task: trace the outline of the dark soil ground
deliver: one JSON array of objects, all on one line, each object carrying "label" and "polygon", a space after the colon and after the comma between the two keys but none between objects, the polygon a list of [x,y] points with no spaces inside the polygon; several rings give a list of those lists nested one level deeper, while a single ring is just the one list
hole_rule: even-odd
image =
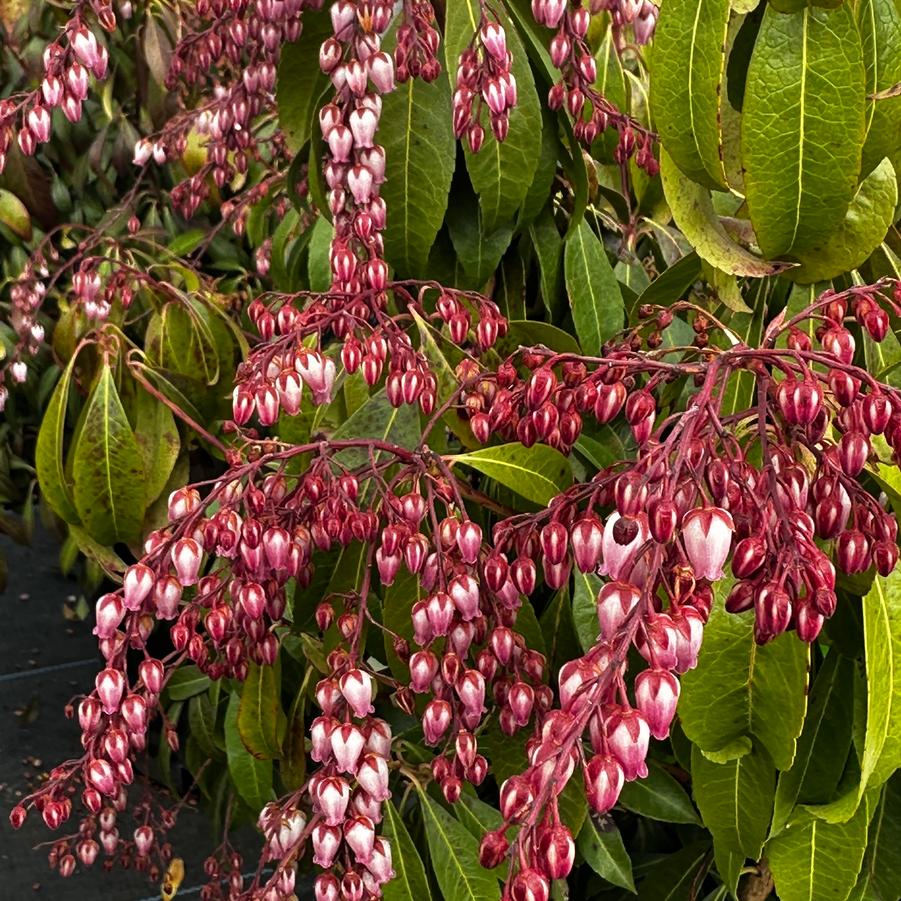
[{"label": "dark soil ground", "polygon": [[[31,790],[54,764],[81,754],[78,723],[64,718],[64,706],[74,696],[91,688],[99,658],[89,622],[70,622],[62,612],[78,591],[77,584],[63,577],[58,567],[58,546],[51,537],[38,532],[31,547],[20,547],[0,535],[0,551],[6,554],[9,566],[9,585],[0,598],[3,626],[0,630],[0,901],[26,901],[45,898],[54,901],[153,901],[160,897],[158,888],[140,874],[119,869],[105,874],[99,857],[93,869],[64,879],[47,867],[47,848],[35,848],[52,836],[34,812],[18,833],[10,828],[7,817],[16,801]],[[200,812],[186,808],[171,836],[177,854],[185,860],[186,877],[177,899],[197,899],[203,878],[202,861],[214,844],[209,826]],[[74,818],[62,828],[68,834],[76,825]]]}]

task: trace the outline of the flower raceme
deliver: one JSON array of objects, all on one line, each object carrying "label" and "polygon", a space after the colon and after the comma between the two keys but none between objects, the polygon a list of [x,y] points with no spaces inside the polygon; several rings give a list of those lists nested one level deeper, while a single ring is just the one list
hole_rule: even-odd
[{"label": "flower raceme", "polygon": [[[484,836],[480,855],[486,865],[512,854],[508,897],[541,897],[572,865],[572,837],[560,820],[559,793],[578,771],[593,810],[609,812],[626,782],[644,777],[649,742],[667,737],[680,694],[679,675],[696,665],[715,590],[730,569],[735,581],[724,603],[729,611],[754,610],[756,640],[764,643],[789,628],[810,642],[835,609],[835,570],[889,572],[897,561],[895,521],[857,479],[881,436],[896,461],[901,450],[901,395],[844,359],[843,343],[830,336],[819,350],[796,338],[796,319],[762,346],[715,349],[703,340],[694,359],[673,363],[634,345],[651,337],[655,321],[592,359],[534,349],[518,351],[495,371],[478,362],[479,342],[474,340],[446,409],[482,433],[476,418],[488,418],[488,437],[514,435],[568,449],[584,417],[624,418],[634,432],[639,454],[558,495],[542,511],[499,518],[489,536],[466,513],[471,486],[425,445],[409,450],[370,438],[284,447],[255,437],[245,423],[272,418],[258,394],[243,416],[244,453],[234,456],[229,474],[206,491],[182,488],[170,497],[168,527],[147,536],[144,559],[127,569],[122,589],[98,600],[96,633],[107,664],[78,708],[85,755],[54,770],[50,780],[13,812],[16,825],[35,807],[53,829],[74,813],[73,790],[79,785],[84,816],[78,839],[58,841],[53,859],[63,873],[104,853],[164,859],[173,812],[160,809],[150,816],[151,833],[123,837],[117,828],[164,684],[181,662],[191,661],[212,678],[246,678],[250,664],[269,666],[279,655],[288,584],[309,585],[320,553],[362,542],[367,563],[357,591],[323,599],[314,616],[320,630],[336,627],[339,641],[313,694],[319,713],[310,723],[312,771],[302,787],[268,806],[259,821],[268,842],[253,882],[227,894],[234,898],[287,898],[293,889],[295,862],[308,848],[323,871],[316,881],[317,898],[376,897],[392,872],[390,843],[377,833],[398,769],[390,726],[376,713],[384,696],[420,720],[425,742],[436,750],[428,774],[450,804],[458,800],[466,781],[478,787],[492,771],[477,738],[481,724],[494,718],[503,734],[524,736],[529,767],[499,787],[503,827]],[[597,641],[584,655],[563,664],[552,687],[546,661],[515,627],[523,597],[566,585],[574,569],[603,576],[597,599]],[[362,654],[364,628],[381,628],[369,609],[372,591],[393,584],[403,571],[418,580],[422,597],[411,607],[411,639],[388,634],[408,677],[371,670]],[[717,405],[723,386],[740,371],[756,379],[756,400],[739,416],[753,423],[743,442],[724,437]],[[894,306],[893,284],[881,283],[821,297],[805,315],[825,316],[836,331],[861,303]],[[330,355],[308,351],[298,372],[314,403],[327,403]],[[690,375],[700,387],[683,415],[660,414],[657,397],[667,381]],[[154,620],[168,621],[174,653],[161,661],[146,650]],[[231,851],[210,859],[211,899],[226,880],[238,881]],[[248,377],[296,336],[273,334],[247,365]],[[320,336],[335,325],[313,305],[296,315]],[[348,471],[339,456],[351,448],[369,449],[369,460]],[[129,646],[146,655],[135,677],[124,666]],[[633,645],[648,667],[630,676],[626,660]],[[440,298],[431,314],[420,294],[409,302],[440,322]],[[575,423],[565,437],[558,426],[568,412]],[[312,452],[310,464],[300,471],[290,461]],[[394,403],[422,402],[400,388]]]}]

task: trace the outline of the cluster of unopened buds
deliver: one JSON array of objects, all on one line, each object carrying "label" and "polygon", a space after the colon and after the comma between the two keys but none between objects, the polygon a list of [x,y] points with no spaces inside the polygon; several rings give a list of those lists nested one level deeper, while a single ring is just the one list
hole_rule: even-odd
[{"label": "cluster of unopened buds", "polygon": [[44,74],[38,90],[0,100],[0,173],[5,167],[7,154],[14,139],[25,156],[33,156],[39,145],[50,141],[52,127],[51,114],[58,107],[70,122],[77,122],[81,118],[82,104],[88,93],[90,75],[99,80],[105,79],[108,63],[108,51],[96,35],[85,23],[82,16],[87,8],[92,7],[102,27],[109,32],[116,28],[116,18],[111,6],[102,0],[78,3],[60,38],[46,47],[43,56]]},{"label": "cluster of unopened buds", "polygon": [[[562,72],[562,78],[548,92],[548,106],[554,110],[565,108],[574,119],[574,131],[576,138],[589,146],[610,127],[615,128],[619,136],[613,156],[622,164],[634,156],[636,164],[653,177],[660,169],[653,153],[652,134],[630,117],[619,110],[596,89],[597,65],[587,40],[592,11],[580,1],[575,5],[562,0],[532,0],[532,11],[537,23],[556,30],[549,49],[552,62]],[[629,6],[617,0],[617,6]]]},{"label": "cluster of unopened buds", "polygon": [[456,138],[465,138],[472,153],[478,152],[484,143],[485,135],[483,110],[487,108],[487,119],[492,133],[498,142],[505,140],[509,130],[509,116],[517,101],[517,84],[511,69],[513,56],[508,49],[504,28],[499,22],[488,18],[483,10],[480,25],[470,44],[460,55],[456,76],[456,89],[453,96],[453,125]]},{"label": "cluster of unopened buds", "polygon": [[286,158],[281,134],[260,133],[256,122],[272,108],[278,65],[283,44],[296,41],[301,32],[304,9],[320,10],[323,0],[198,0],[193,11],[197,23],[178,38],[166,78],[167,89],[195,95],[195,100],[168,121],[161,132],[153,138],[141,138],[135,145],[134,164],[142,166],[153,160],[157,165],[183,156],[192,132],[200,137],[206,162],[172,190],[172,201],[181,214],[189,219],[210,194],[209,179],[221,188],[246,171],[254,159],[271,166]]},{"label": "cluster of unopened buds", "polygon": [[[265,343],[239,368],[233,396],[233,416],[236,424],[243,427],[256,412],[259,424],[267,427],[274,424],[282,411],[293,417],[301,408],[304,385],[309,389],[314,406],[329,402],[338,372],[335,359],[309,347],[305,339],[314,334],[320,346],[332,335],[342,341],[339,359],[346,374],[360,372],[369,387],[384,381],[387,398],[393,406],[417,403],[426,415],[434,410],[437,397],[437,380],[425,356],[415,348],[408,334],[385,312],[386,292],[370,292],[366,294],[332,293],[298,300],[312,300],[301,307],[285,302],[274,313],[259,299],[250,304],[249,314]],[[432,319],[446,324],[452,340],[459,346],[471,346],[477,353],[490,349],[506,332],[507,324],[495,303],[473,293],[444,289],[439,291]],[[424,298],[435,290],[431,284],[422,285],[419,293],[411,293],[417,283],[409,282],[390,285],[408,309],[423,311]]]},{"label": "cluster of unopened buds", "polygon": [[635,43],[640,46],[648,44],[653,37],[659,13],[659,6],[650,0],[590,0],[590,8],[593,15],[606,11],[610,13],[612,26],[616,33],[620,34],[627,28],[631,26]]},{"label": "cluster of unopened buds", "polygon": [[386,222],[386,206],[379,189],[385,178],[385,150],[375,139],[382,110],[381,96],[392,91],[395,83],[394,60],[381,47],[382,36],[390,24],[393,6],[387,2],[357,3],[352,0],[338,0],[330,9],[333,35],[324,42],[320,51],[320,67],[330,77],[334,90],[333,99],[319,111],[319,124],[327,150],[323,169],[328,192],[328,204],[335,228],[329,256],[334,288],[352,293],[368,289],[384,291],[390,271],[383,257],[382,231]]},{"label": "cluster of unopened buds", "polygon": [[412,78],[420,78],[426,82],[433,82],[440,74],[441,68],[437,56],[440,40],[440,35],[434,24],[435,20],[434,10],[429,0],[411,0],[410,4],[405,4],[405,19],[398,29],[396,46],[394,51],[395,75],[397,81],[402,84]]}]

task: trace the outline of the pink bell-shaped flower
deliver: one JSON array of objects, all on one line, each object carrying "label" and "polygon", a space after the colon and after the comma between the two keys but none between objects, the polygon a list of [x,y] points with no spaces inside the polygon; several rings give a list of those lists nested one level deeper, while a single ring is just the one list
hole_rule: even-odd
[{"label": "pink bell-shaped flower", "polygon": [[734,527],[733,519],[727,511],[717,507],[703,507],[691,510],[683,517],[681,527],[682,540],[686,555],[697,579],[718,580],[723,577],[723,566],[728,556],[731,545]]}]

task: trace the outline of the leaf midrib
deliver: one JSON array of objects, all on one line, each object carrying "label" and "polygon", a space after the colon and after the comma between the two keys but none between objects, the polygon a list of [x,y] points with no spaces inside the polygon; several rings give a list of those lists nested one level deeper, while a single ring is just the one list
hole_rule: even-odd
[{"label": "leaf midrib", "polygon": [[801,209],[803,194],[804,162],[805,122],[806,91],[807,87],[809,10],[806,6],[802,13],[802,46],[800,88],[799,144],[798,181],[797,199],[794,225],[791,239],[789,243],[790,248],[794,246],[800,225]]}]

